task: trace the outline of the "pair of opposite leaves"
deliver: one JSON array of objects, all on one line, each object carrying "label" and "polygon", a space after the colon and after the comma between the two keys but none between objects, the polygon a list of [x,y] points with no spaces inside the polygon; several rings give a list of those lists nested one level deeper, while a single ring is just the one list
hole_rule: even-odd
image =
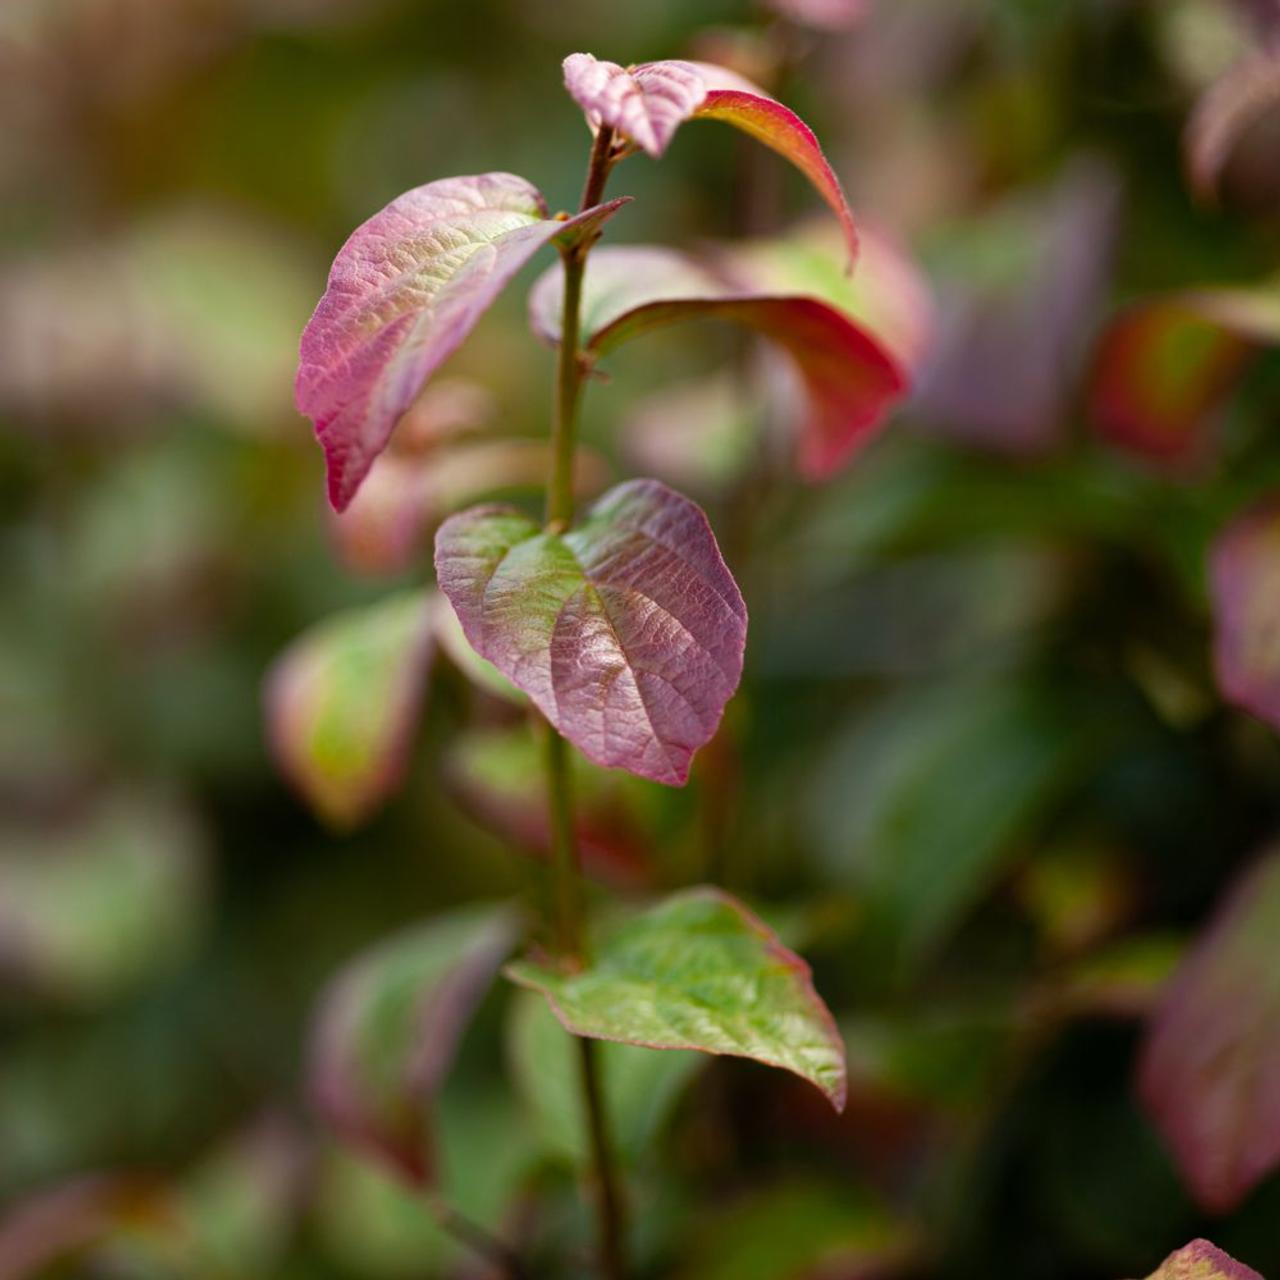
[{"label": "pair of opposite leaves", "polygon": [[[639,480],[613,488],[569,533],[548,533],[512,508],[480,507],[448,520],[437,537],[437,575],[473,647],[530,696],[555,727],[595,762],[673,785],[685,782],[693,753],[711,737],[742,673],[746,609],[700,509],[656,480]],[[544,244],[567,248],[593,237],[626,200],[612,200],[568,218],[551,218],[541,194],[521,177],[497,173],[436,181],[406,193],[355,231],[334,262],[327,289],[303,336],[296,394],[326,452],[332,505],[345,509],[427,378],[454,352],[504,286]],[[800,468],[817,478],[847,460],[906,387],[894,357],[846,315],[816,298],[750,294],[680,255],[652,248],[594,254],[587,274],[585,357],[592,360],[632,335],[693,315],[732,319],[773,337],[796,361],[810,406],[800,443]],[[709,65],[668,60],[629,69],[576,53],[565,61],[565,84],[595,129],[609,127],[629,146],[659,156],[685,119],[718,119],[734,125],[786,157],[805,174],[840,218],[851,258],[857,241],[844,195],[813,134],[797,116],[744,80]],[[558,341],[558,280],[545,279],[532,297],[533,328],[550,343]]]}]

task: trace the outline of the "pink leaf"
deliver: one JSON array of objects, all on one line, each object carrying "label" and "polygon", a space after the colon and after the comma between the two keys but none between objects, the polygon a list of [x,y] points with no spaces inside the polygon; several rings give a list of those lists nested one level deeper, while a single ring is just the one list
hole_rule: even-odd
[{"label": "pink leaf", "polygon": [[1150,1029],[1140,1060],[1139,1087],[1143,1102],[1168,1143],[1196,1200],[1210,1212],[1229,1212],[1258,1181],[1280,1165],[1280,967],[1276,962],[1275,939],[1280,928],[1280,854],[1271,851],[1234,886],[1178,973]]},{"label": "pink leaf", "polygon": [[662,155],[680,124],[691,119],[719,119],[757,139],[795,165],[810,181],[841,221],[850,263],[857,255],[857,233],[845,195],[812,130],[793,112],[736,73],[708,63],[671,60],[646,63],[627,68],[577,52],[564,60],[565,88],[584,111],[593,130],[604,122],[654,157]]},{"label": "pink leaf", "polygon": [[1198,100],[1187,126],[1185,144],[1187,169],[1193,187],[1200,198],[1208,200],[1215,196],[1221,177],[1237,146],[1249,129],[1265,115],[1280,107],[1280,50],[1273,49],[1251,54],[1241,59],[1218,78]]},{"label": "pink leaf", "polygon": [[1280,342],[1280,290],[1273,286],[1254,289],[1205,289],[1167,295],[1128,308],[1115,319],[1103,337],[1096,355],[1089,394],[1091,414],[1103,435],[1119,447],[1152,460],[1172,464],[1193,462],[1207,451],[1213,421],[1259,345]]},{"label": "pink leaf", "polygon": [[1261,1275],[1228,1255],[1207,1240],[1197,1239],[1168,1256],[1158,1269],[1147,1280],[1264,1280]]},{"label": "pink leaf", "polygon": [[542,195],[522,178],[502,173],[440,180],[406,192],[355,231],[336,258],[326,290],[303,334],[295,390],[298,410],[312,419],[327,459],[330,501],[338,511],[346,507],[388,441],[398,419],[410,407],[428,377],[456,350],[508,281],[540,247],[558,237],[586,234],[612,215],[626,200],[615,200],[563,221],[548,218]]},{"label": "pink leaf", "polygon": [[418,590],[327,619],[297,639],[275,662],[266,680],[265,699],[269,738],[280,769],[319,814],[337,828],[349,828],[369,816],[398,785],[406,765],[409,746],[419,718],[424,687],[434,653],[433,618],[437,600]]},{"label": "pink leaf", "polygon": [[605,124],[632,141],[656,159],[663,154],[680,124],[691,117],[708,92],[702,75],[694,64],[672,60],[629,70],[586,53],[574,53],[563,61],[565,88],[584,111],[593,130]]},{"label": "pink leaf", "polygon": [[1216,539],[1210,557],[1210,588],[1215,622],[1214,663],[1218,684],[1227,699],[1280,729],[1280,500],[1273,498],[1237,517]]},{"label": "pink leaf", "polygon": [[[906,390],[906,379],[899,365],[877,340],[837,309],[813,297],[745,294],[689,257],[662,248],[626,247],[598,250],[589,261],[584,288],[583,325],[588,355],[599,357],[631,337],[689,318],[727,319],[757,331],[782,347],[796,364],[809,403],[798,442],[798,469],[814,481],[831,475],[871,436]],[[536,284],[529,303],[534,330],[549,341],[557,341],[561,282],[558,273],[546,273]]]},{"label": "pink leaf", "polygon": [[358,958],[339,974],[321,998],[310,1053],[310,1093],[321,1116],[343,1139],[376,1155],[410,1183],[428,1183],[432,1172],[430,1113],[432,1100],[443,1083],[465,1026],[517,936],[519,920],[506,906],[485,905],[465,908],[403,931]]},{"label": "pink leaf", "polygon": [[866,16],[871,6],[871,0],[768,0],[770,7],[780,14],[794,21],[818,30],[836,32],[854,26]]},{"label": "pink leaf", "polygon": [[446,520],[436,535],[436,575],[472,647],[528,695],[553,725],[592,761],[675,786],[686,782],[693,753],[712,737],[741,676],[747,612],[704,515],[693,503],[654,480],[634,480],[609,490],[569,533],[549,532],[511,507],[479,507]]}]

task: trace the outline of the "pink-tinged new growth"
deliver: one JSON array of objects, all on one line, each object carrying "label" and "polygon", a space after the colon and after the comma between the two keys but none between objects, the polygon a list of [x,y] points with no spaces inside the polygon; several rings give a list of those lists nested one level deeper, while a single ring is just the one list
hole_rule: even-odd
[{"label": "pink-tinged new growth", "polygon": [[695,65],[673,59],[629,70],[613,62],[599,60],[587,53],[574,53],[563,61],[565,88],[584,111],[593,131],[606,124],[655,158],[663,154],[680,124],[689,119],[706,95],[706,83]]},{"label": "pink-tinged new growth", "polygon": [[587,968],[568,968],[536,957],[511,964],[504,972],[515,982],[541,992],[564,1027],[574,1035],[665,1050],[690,1050],[747,1058],[794,1073],[818,1087],[838,1111],[846,1105],[847,1077],[844,1044],[830,1011],[814,989],[809,964],[781,943],[774,931],[736,899],[716,888],[703,886],[679,892],[629,920],[598,941]]},{"label": "pink-tinged new growth", "polygon": [[366,608],[352,610],[325,620],[295,640],[273,665],[265,685],[265,706],[269,741],[279,768],[318,814],[335,827],[348,829],[368,817],[401,782],[413,733],[418,723],[425,684],[435,651],[433,622],[439,599],[421,591],[409,591]]},{"label": "pink-tinged new growth", "polygon": [[836,32],[853,26],[867,16],[872,0],[768,0],[770,6],[778,13],[798,23],[820,30]]},{"label": "pink-tinged new growth", "polygon": [[1280,500],[1273,498],[1237,517],[1216,539],[1210,556],[1210,587],[1214,620],[1214,665],[1218,684],[1227,699],[1280,729]]},{"label": "pink-tinged new growth", "polygon": [[[906,377],[895,359],[874,337],[837,309],[814,297],[746,294],[685,255],[652,246],[598,249],[588,263],[584,288],[584,333],[586,354],[599,358],[631,337],[686,319],[726,319],[757,331],[783,348],[796,364],[808,403],[797,441],[799,471],[810,480],[824,479],[840,468],[872,435],[907,389]],[[550,342],[559,341],[560,275],[550,272],[539,279],[530,298],[531,323],[538,334]]]},{"label": "pink-tinged new growth", "polygon": [[516,941],[520,920],[508,906],[490,905],[472,906],[408,929],[355,960],[335,978],[320,999],[309,1056],[309,1090],[320,1116],[343,1140],[383,1160],[394,1173],[418,1186],[431,1181],[433,1166],[429,1117],[433,1100],[444,1081],[469,1018]]},{"label": "pink-tinged new growth", "polygon": [[325,292],[302,336],[295,392],[298,410],[312,419],[327,460],[330,500],[335,509],[344,510],[428,377],[456,350],[505,285],[539,248],[552,241],[588,234],[626,202],[618,199],[563,221],[548,218],[544,200],[531,183],[508,173],[439,180],[405,193],[355,231],[335,259]]},{"label": "pink-tinged new growth", "polygon": [[1209,1212],[1226,1213],[1238,1205],[1257,1182],[1280,1166],[1280,966],[1276,962],[1275,942],[1280,926],[1280,853],[1271,851],[1237,882],[1179,971],[1150,1028],[1139,1066],[1140,1097],[1168,1144],[1196,1200]]},{"label": "pink-tinged new growth", "polygon": [[593,130],[604,123],[654,157],[662,155],[678,127],[686,120],[718,119],[752,136],[788,160],[805,175],[840,219],[851,264],[857,253],[857,232],[845,195],[812,130],[795,113],[734,72],[708,63],[666,60],[626,68],[577,52],[564,61],[566,90],[583,109]]},{"label": "pink-tinged new growth", "polygon": [[479,507],[448,519],[436,533],[436,575],[472,646],[534,701],[555,728],[593,761],[674,786],[686,782],[693,753],[712,737],[741,676],[747,624],[746,608],[702,512],[693,503],[654,480],[634,480],[610,489],[569,533],[551,532],[510,507]]},{"label": "pink-tinged new growth", "polygon": [[1251,1268],[1237,1261],[1207,1240],[1197,1239],[1168,1256],[1158,1269],[1146,1280],[1263,1280],[1262,1276]]}]

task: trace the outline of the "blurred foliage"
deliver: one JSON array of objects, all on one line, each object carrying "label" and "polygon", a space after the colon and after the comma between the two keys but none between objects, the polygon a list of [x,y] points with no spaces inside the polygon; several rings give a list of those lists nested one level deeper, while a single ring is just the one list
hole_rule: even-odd
[{"label": "blurred foliage", "polygon": [[[349,229],[404,189],[436,177],[505,168],[536,181],[556,208],[576,202],[588,135],[559,82],[561,56],[732,58],[813,122],[861,217],[919,264],[937,306],[937,334],[919,355],[918,392],[875,443],[823,488],[798,483],[779,438],[787,387],[751,347],[713,326],[659,334],[616,356],[586,399],[587,489],[643,463],[704,501],[752,613],[747,678],[686,792],[583,774],[602,877],[624,887],[717,881],[746,896],[808,957],[848,1042],[852,1099],[839,1122],[807,1084],[736,1061],[610,1059],[609,1091],[626,1105],[632,1212],[642,1275],[1078,1279],[1149,1274],[1166,1253],[1202,1232],[1264,1274],[1280,1275],[1280,1177],[1207,1216],[1132,1088],[1143,1029],[1181,952],[1280,820],[1280,752],[1271,729],[1225,703],[1213,679],[1206,552],[1228,520],[1280,482],[1280,355],[1257,342],[1178,430],[1204,432],[1179,468],[1146,454],[1092,399],[1097,342],[1130,303],[1263,284],[1280,266],[1276,121],[1258,120],[1216,161],[1216,202],[1192,195],[1180,151],[1192,108],[1257,41],[1228,0],[871,0],[782,18],[739,0],[472,0],[3,0],[0,30],[0,1275],[411,1277],[481,1273],[376,1163],[319,1139],[301,1081],[315,999],[341,964],[394,930],[464,902],[540,892],[541,834],[520,705],[475,684],[442,633],[418,731],[337,817],[348,820],[398,770],[404,785],[369,824],[332,834],[273,769],[261,707],[265,673],[295,636],[429,577],[429,528],[455,505],[494,491],[530,499],[548,417],[551,369],[512,289],[449,366],[467,407],[431,408],[384,460],[383,505],[344,528],[323,513],[320,453],[289,404],[296,338]],[[540,1275],[578,1275],[588,1227],[560,1032],[526,996],[502,986],[485,998],[434,1105],[441,1198],[519,1246]],[[609,228],[614,243],[766,237],[804,225],[775,263],[831,297],[854,292],[808,237],[814,199],[775,158],[716,130],[688,129],[660,165],[629,160],[616,189],[638,197]],[[880,317],[900,340],[913,312]]]}]

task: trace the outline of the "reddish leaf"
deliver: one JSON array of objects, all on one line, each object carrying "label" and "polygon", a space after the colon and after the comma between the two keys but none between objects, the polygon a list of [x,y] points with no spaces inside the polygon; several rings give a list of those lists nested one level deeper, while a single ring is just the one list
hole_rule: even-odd
[{"label": "reddish leaf", "polygon": [[609,490],[571,532],[551,533],[511,507],[479,507],[448,519],[436,534],[436,572],[472,647],[531,697],[552,724],[594,762],[676,786],[686,782],[692,754],[710,739],[741,676],[747,612],[704,515],[693,503],[654,480],[635,480]]},{"label": "reddish leaf", "polygon": [[1188,174],[1197,194],[1205,199],[1213,199],[1223,173],[1237,145],[1249,129],[1265,115],[1280,107],[1280,49],[1249,54],[1240,60],[1213,83],[1199,100],[1188,123],[1185,143]]},{"label": "reddish leaf", "polygon": [[1237,517],[1216,539],[1210,556],[1210,586],[1215,623],[1214,658],[1218,684],[1227,699],[1280,729],[1280,500],[1273,498]]},{"label": "reddish leaf", "polygon": [[325,292],[303,335],[295,390],[298,410],[312,419],[328,463],[330,501],[338,511],[346,507],[387,442],[399,417],[409,408],[428,377],[459,346],[508,281],[540,247],[554,239],[589,233],[626,202],[618,199],[563,221],[548,218],[542,195],[522,178],[502,173],[440,180],[406,192],[355,231],[336,257]]},{"label": "reddish leaf", "polygon": [[403,775],[412,734],[418,722],[424,686],[434,652],[433,599],[424,592],[413,591],[327,619],[294,641],[273,665],[264,687],[269,739],[279,767],[313,808],[327,821],[342,829],[364,820],[394,790]]},{"label": "reddish leaf", "polygon": [[1280,292],[1274,288],[1200,290],[1163,296],[1122,311],[1103,337],[1095,362],[1090,393],[1091,413],[1100,430],[1113,444],[1154,461],[1175,464],[1193,462],[1207,450],[1213,417],[1238,381],[1257,344],[1280,342]]},{"label": "reddish leaf", "polygon": [[1280,853],[1270,852],[1237,883],[1180,969],[1149,1031],[1140,1061],[1139,1086],[1144,1104],[1164,1136],[1196,1200],[1211,1212],[1226,1212],[1235,1207],[1259,1180],[1280,1165],[1280,966],[1276,962],[1275,940],[1280,927]]},{"label": "reddish leaf", "polygon": [[680,124],[689,119],[717,119],[744,131],[791,162],[807,177],[838,217],[844,232],[850,263],[857,254],[857,232],[844,193],[813,132],[797,115],[736,73],[707,63],[672,60],[647,63],[627,68],[579,52],[564,60],[565,87],[583,109],[593,130],[603,122],[652,155],[661,156]]},{"label": "reddish leaf", "polygon": [[[599,249],[589,260],[584,288],[583,326],[587,356],[599,358],[629,338],[689,318],[726,319],[754,329],[781,346],[794,360],[806,393],[809,408],[798,438],[798,467],[809,479],[823,479],[839,468],[880,427],[893,404],[906,392],[906,379],[900,367],[878,341],[840,311],[813,297],[745,293],[687,256],[654,246]],[[562,279],[559,273],[546,273],[536,284],[530,299],[531,320],[536,332],[553,343],[558,340]]]},{"label": "reddish leaf", "polygon": [[417,1184],[431,1179],[429,1115],[432,1100],[446,1076],[467,1021],[515,941],[519,918],[506,906],[472,906],[412,928],[384,942],[343,969],[321,998],[311,1050],[309,1089],[323,1118],[343,1139],[381,1158],[398,1174]]},{"label": "reddish leaf", "polygon": [[871,0],[768,0],[770,6],[777,12],[794,21],[818,30],[835,32],[852,27],[862,20],[870,10]]}]

